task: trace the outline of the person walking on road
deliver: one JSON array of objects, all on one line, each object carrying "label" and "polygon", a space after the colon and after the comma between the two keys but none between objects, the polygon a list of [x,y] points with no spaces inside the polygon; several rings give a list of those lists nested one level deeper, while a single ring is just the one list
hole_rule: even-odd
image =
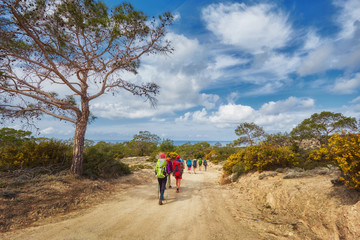
[{"label": "person walking on road", "polygon": [[187,159],[187,161],[188,173],[192,174],[191,173],[192,161],[191,159]]},{"label": "person walking on road", "polygon": [[180,158],[178,155],[175,160],[173,162],[173,174],[176,180],[176,185],[177,189],[176,191],[178,194],[180,190],[180,186],[182,177],[182,168],[180,162]]},{"label": "person walking on road", "polygon": [[168,169],[169,167],[169,172],[168,177],[169,181],[168,186],[169,184],[169,188],[172,188],[171,183],[171,174],[173,171],[173,163],[169,157],[167,158],[166,158]]},{"label": "person walking on road", "polygon": [[199,167],[199,171],[201,171],[202,162],[202,158],[199,158],[198,161]]},{"label": "person walking on road", "polygon": [[160,192],[159,201],[159,205],[163,205],[164,195],[165,190],[166,186],[167,178],[169,171],[167,162],[165,158],[165,154],[161,154],[160,157],[157,162],[155,170],[155,173],[157,177],[159,186],[159,194]]},{"label": "person walking on road", "polygon": [[207,169],[207,160],[205,158],[203,161],[205,172]]},{"label": "person walking on road", "polygon": [[197,163],[197,159],[194,159],[193,161],[193,165],[192,163],[194,174],[196,174]]},{"label": "person walking on road", "polygon": [[181,173],[183,174],[185,167],[185,161],[181,158],[178,156],[180,158],[178,159],[181,167]]}]

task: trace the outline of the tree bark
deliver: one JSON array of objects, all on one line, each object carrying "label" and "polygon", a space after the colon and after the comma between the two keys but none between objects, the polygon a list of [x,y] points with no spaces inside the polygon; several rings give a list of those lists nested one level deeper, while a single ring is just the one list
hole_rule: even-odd
[{"label": "tree bark", "polygon": [[86,129],[87,125],[87,121],[82,120],[84,121],[79,121],[76,125],[75,133],[74,137],[73,156],[71,168],[71,172],[77,175],[81,176],[83,171],[83,154],[85,138]]},{"label": "tree bark", "polygon": [[78,114],[78,118],[76,124],[75,134],[74,137],[73,156],[71,168],[71,172],[77,175],[81,176],[83,172],[83,155],[85,139],[85,135],[87,127],[89,117],[90,113],[89,108],[89,102],[87,98],[84,96],[81,100],[82,111]]}]

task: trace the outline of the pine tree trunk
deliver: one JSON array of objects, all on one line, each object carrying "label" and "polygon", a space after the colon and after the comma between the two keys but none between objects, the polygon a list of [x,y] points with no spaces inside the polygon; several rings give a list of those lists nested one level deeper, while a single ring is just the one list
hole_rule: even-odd
[{"label": "pine tree trunk", "polygon": [[77,175],[81,176],[83,171],[83,152],[84,148],[85,136],[87,124],[87,120],[83,119],[77,123],[76,126],[74,138],[73,155],[72,163],[71,168],[71,172]]}]

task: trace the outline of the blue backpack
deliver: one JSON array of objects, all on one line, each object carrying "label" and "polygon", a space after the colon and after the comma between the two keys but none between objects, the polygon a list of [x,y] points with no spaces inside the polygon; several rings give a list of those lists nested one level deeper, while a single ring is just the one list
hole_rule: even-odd
[{"label": "blue backpack", "polygon": [[187,166],[190,167],[192,166],[192,162],[191,159],[188,159],[187,162]]}]

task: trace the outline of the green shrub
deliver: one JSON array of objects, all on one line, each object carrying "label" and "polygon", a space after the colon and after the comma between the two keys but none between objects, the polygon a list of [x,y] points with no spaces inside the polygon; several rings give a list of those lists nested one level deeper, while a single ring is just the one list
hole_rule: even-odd
[{"label": "green shrub", "polygon": [[84,176],[86,176],[92,179],[101,178],[113,178],[127,174],[131,173],[130,168],[119,160],[116,160],[114,154],[110,150],[106,144],[102,143],[98,144],[89,147],[84,151],[83,172]]},{"label": "green shrub", "polygon": [[246,164],[243,162],[241,161],[237,163],[233,166],[232,171],[233,172],[232,181],[236,181],[240,176],[248,172],[246,169]]},{"label": "green shrub", "polygon": [[234,173],[239,173],[237,174],[241,175],[247,172],[246,168],[246,164],[243,162],[241,161],[237,163],[233,166],[232,171]]}]

